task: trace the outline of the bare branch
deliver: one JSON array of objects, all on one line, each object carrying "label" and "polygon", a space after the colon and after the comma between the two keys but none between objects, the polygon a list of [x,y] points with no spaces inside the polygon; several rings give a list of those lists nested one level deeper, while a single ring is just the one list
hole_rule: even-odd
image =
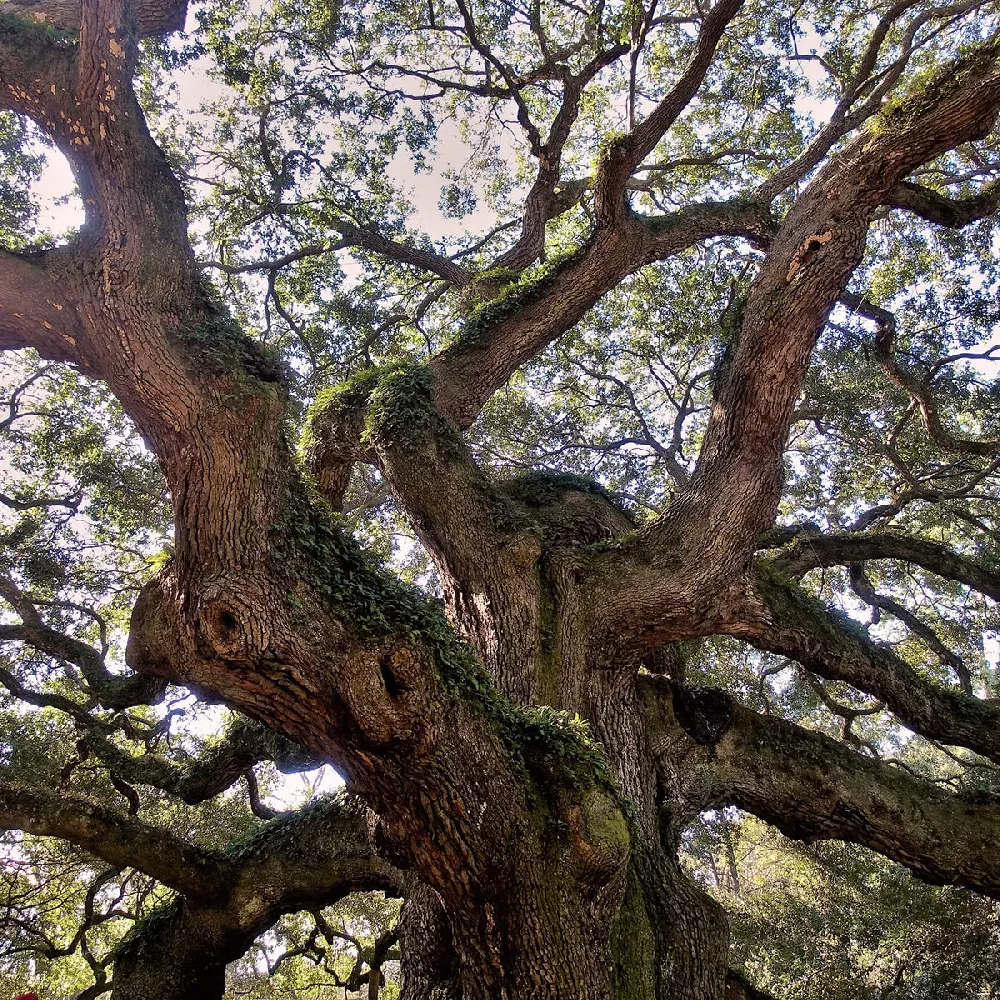
[{"label": "bare branch", "polygon": [[964,693],[969,696],[973,695],[971,674],[968,667],[956,653],[945,645],[933,630],[899,602],[878,593],[865,573],[863,564],[851,565],[849,572],[852,588],[855,594],[872,607],[889,613],[905,624],[911,631],[922,639],[939,658],[942,664],[946,664],[954,670]]},{"label": "bare branch", "polygon": [[886,203],[889,207],[909,211],[938,225],[955,229],[962,228],[996,213],[1000,205],[1000,181],[993,181],[985,186],[979,194],[960,199],[950,198],[924,186],[909,182],[902,182],[890,191]]},{"label": "bare branch", "polygon": [[114,675],[108,670],[102,653],[88,644],[46,625],[31,596],[18,588],[9,578],[0,577],[0,596],[7,600],[22,619],[23,625],[0,625],[0,641],[18,640],[49,656],[62,660],[79,668],[93,696],[101,703],[110,708],[123,708],[141,704],[153,704],[161,699],[166,685],[160,680],[139,675],[125,676]]},{"label": "bare branch", "polygon": [[263,761],[273,761],[287,774],[316,767],[319,763],[303,753],[300,748],[260,725],[239,718],[228,729],[223,739],[182,765],[151,752],[135,756],[120,748],[101,729],[91,726],[81,741],[85,747],[121,778],[133,783],[148,785],[161,789],[192,805],[214,797],[229,788],[249,772],[253,766]]},{"label": "bare branch", "polygon": [[775,568],[784,575],[799,577],[816,568],[884,559],[889,559],[916,565],[945,578],[964,584],[996,601],[1000,601],[1000,575],[972,559],[954,552],[942,544],[892,531],[873,534],[809,534],[796,540],[794,545],[774,558]]},{"label": "bare branch", "polygon": [[875,356],[891,380],[906,391],[918,408],[928,433],[933,441],[947,451],[990,457],[1000,455],[1000,439],[977,440],[956,436],[946,429],[941,420],[937,405],[930,390],[929,379],[925,381],[908,372],[896,359],[894,345],[897,327],[895,316],[889,311],[873,304],[863,297],[851,292],[844,291],[840,297],[843,302],[860,314],[874,321],[878,330],[875,342]]}]

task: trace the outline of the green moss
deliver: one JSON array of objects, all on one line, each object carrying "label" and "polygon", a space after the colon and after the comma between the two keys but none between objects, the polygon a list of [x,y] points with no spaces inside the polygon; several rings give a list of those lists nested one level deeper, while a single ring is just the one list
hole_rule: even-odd
[{"label": "green moss", "polygon": [[[344,530],[338,517],[303,497],[286,504],[286,515],[273,528],[276,552],[290,584],[290,605],[301,605],[293,590],[298,579],[307,582],[309,591],[317,593],[360,638],[398,637],[423,646],[431,653],[443,691],[488,718],[514,759],[539,781],[588,786],[600,784],[611,788],[603,749],[592,738],[586,724],[577,717],[546,707],[520,707],[500,696],[472,650],[458,639],[439,605],[392,576]],[[425,365],[393,365],[363,373],[326,391],[314,405],[311,422],[315,433],[322,432],[321,422],[348,408],[366,406],[364,439],[397,447],[422,447],[431,437],[440,449],[453,433],[433,410],[429,373]],[[607,495],[600,485],[573,475],[538,478],[535,488],[558,495],[569,488]],[[497,503],[497,522],[510,521],[511,530],[522,530],[532,524],[505,495]],[[523,477],[522,486],[527,489],[532,477]]]},{"label": "green moss", "polygon": [[241,861],[259,856],[265,848],[270,854],[279,854],[285,845],[293,848],[302,843],[303,830],[308,823],[325,825],[331,817],[340,818],[351,810],[363,811],[364,805],[344,792],[316,798],[303,807],[275,818],[254,828],[245,837],[228,847],[227,856],[234,861]]},{"label": "green moss", "polygon": [[213,304],[200,324],[183,332],[179,338],[191,360],[195,362],[200,373],[217,376],[231,374],[240,379],[250,379],[257,383],[282,384],[286,381],[286,374],[279,355],[246,336],[239,325],[224,307]]},{"label": "green moss", "polygon": [[321,595],[360,638],[401,637],[430,650],[444,693],[459,699],[489,720],[511,754],[536,780],[585,786],[597,783],[611,787],[603,750],[591,736],[586,723],[570,714],[547,707],[521,707],[500,696],[473,651],[457,637],[439,605],[389,574],[322,510],[302,502],[290,505],[285,519],[274,527],[276,552],[282,553],[282,567],[292,584],[298,579],[307,579],[310,590]]},{"label": "green moss", "polygon": [[539,626],[539,693],[541,702],[550,702],[557,700],[561,682],[558,628],[556,613],[556,604],[550,587],[544,584],[539,590],[539,612],[538,616]]},{"label": "green moss", "polygon": [[[552,287],[560,275],[587,251],[589,247],[585,246],[566,254],[553,256],[544,263],[525,272],[500,295],[474,309],[459,331],[456,341],[458,345],[475,344],[492,328],[515,315],[529,305],[543,297]],[[486,272],[482,278],[489,276],[494,272]]]},{"label": "green moss", "polygon": [[501,489],[513,499],[529,507],[547,507],[559,502],[568,491],[586,492],[603,498],[613,503],[617,503],[616,499],[608,490],[595,480],[572,473],[564,472],[556,473],[532,470],[506,480],[501,485]]},{"label": "green moss", "polygon": [[840,610],[827,604],[804,589],[798,581],[781,573],[769,559],[758,559],[757,566],[759,577],[757,588],[768,604],[780,614],[780,609],[785,606],[793,617],[803,613],[811,619],[811,624],[819,633],[827,636],[836,646],[844,639],[844,633],[868,643],[872,641],[865,628]]},{"label": "green moss", "polygon": [[323,388],[317,395],[316,399],[308,412],[314,418],[328,412],[341,413],[360,405],[364,405],[383,374],[395,366],[365,368],[342,382]]},{"label": "green moss", "polygon": [[156,946],[161,940],[164,933],[178,918],[184,905],[183,899],[179,896],[157,907],[141,920],[137,921],[115,949],[115,963],[125,960],[140,960],[145,954],[153,952]]},{"label": "green moss", "polygon": [[370,394],[365,424],[364,439],[373,444],[377,441],[390,445],[416,446],[425,442],[430,428],[441,420],[433,408],[429,368],[425,365],[400,365],[382,373]]},{"label": "green moss", "polygon": [[50,46],[65,48],[79,44],[79,29],[61,29],[50,23],[36,21],[31,18],[19,16],[4,5],[0,10],[0,34],[16,35],[22,57],[41,51]]},{"label": "green moss", "polygon": [[562,778],[577,786],[589,786],[608,783],[607,762],[602,748],[593,738],[588,724],[577,715],[545,706],[522,707],[497,699],[490,711],[508,742],[522,757],[534,776]]},{"label": "green moss", "polygon": [[622,156],[626,149],[628,137],[627,133],[615,131],[608,134],[590,163],[590,174],[595,177],[614,158]]},{"label": "green moss", "polygon": [[382,375],[397,365],[363,369],[345,380],[321,389],[306,414],[305,425],[299,440],[299,454],[303,457],[309,456],[319,444],[325,428],[330,424],[339,421],[352,410],[364,407]]},{"label": "green moss", "polygon": [[616,797],[609,796],[597,788],[591,788],[584,791],[579,802],[581,809],[587,840],[610,853],[626,857],[631,843],[631,833],[626,813]]},{"label": "green moss", "polygon": [[910,83],[908,93],[887,103],[873,123],[872,129],[876,134],[904,129],[992,68],[1000,57],[1000,42],[994,39],[988,42],[973,44],[963,47],[957,60],[944,67],[936,67],[916,76]]},{"label": "green moss", "polygon": [[353,410],[364,411],[362,441],[367,444],[378,443],[416,447],[426,442],[429,430],[449,431],[435,412],[432,401],[429,368],[423,364],[392,363],[380,367],[363,370],[347,380],[321,390],[307,414],[306,427],[299,444],[300,454],[307,455],[317,447],[326,427],[341,420]]},{"label": "green moss", "polygon": [[649,914],[645,905],[641,878],[633,860],[627,876],[624,898],[614,921],[611,942],[611,984],[613,1000],[651,1000],[655,997],[656,965],[656,944]]}]

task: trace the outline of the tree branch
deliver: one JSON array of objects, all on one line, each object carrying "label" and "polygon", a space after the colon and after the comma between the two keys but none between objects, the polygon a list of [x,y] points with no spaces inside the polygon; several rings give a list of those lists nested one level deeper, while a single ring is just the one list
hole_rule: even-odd
[{"label": "tree branch", "polygon": [[979,194],[959,199],[950,198],[925,186],[903,181],[890,191],[885,203],[889,207],[909,211],[938,225],[955,229],[961,228],[994,214],[1000,207],[1000,181],[994,181],[986,185]]},{"label": "tree branch", "polygon": [[863,563],[850,566],[849,573],[852,589],[857,596],[871,607],[887,612],[902,622],[930,648],[939,658],[942,664],[946,664],[954,670],[964,693],[971,697],[973,693],[971,674],[968,667],[956,653],[945,645],[937,634],[919,618],[899,602],[878,593],[866,574]]},{"label": "tree branch", "polygon": [[573,326],[606,292],[646,264],[672,256],[712,236],[731,235],[745,237],[757,242],[768,238],[773,224],[765,208],[737,201],[691,205],[671,215],[655,219],[630,218],[614,228],[599,228],[579,251],[566,260],[551,265],[550,272],[481,308],[464,328],[456,344],[437,355],[431,362],[437,412],[462,429],[470,425],[488,399],[518,368]]},{"label": "tree branch", "polygon": [[594,205],[599,225],[614,226],[627,216],[628,208],[625,199],[626,182],[695,96],[714,57],[716,49],[725,31],[742,6],[744,0],[719,0],[704,18],[692,58],[682,75],[653,111],[628,134],[611,142],[605,150],[594,186]]},{"label": "tree branch", "polygon": [[32,347],[45,358],[56,361],[80,363],[86,369],[85,350],[86,336],[76,310],[76,304],[68,294],[68,289],[59,280],[58,269],[47,267],[58,259],[58,252],[51,251],[40,254],[14,254],[0,250],[0,349],[16,349]]},{"label": "tree branch", "polygon": [[558,196],[556,190],[560,180],[562,151],[578,116],[581,96],[586,85],[602,70],[628,51],[628,47],[621,43],[598,54],[577,74],[570,75],[568,68],[561,67],[563,82],[563,97],[545,142],[539,146],[537,155],[539,163],[536,179],[526,198],[522,215],[522,232],[514,245],[494,261],[490,268],[509,269],[518,273],[544,253],[545,226],[548,221],[565,210],[564,206],[571,196],[579,197],[580,186],[571,182],[565,185]]},{"label": "tree branch", "polygon": [[23,592],[9,578],[0,576],[0,596],[10,604],[22,619],[23,625],[0,625],[0,642],[12,640],[20,641],[45,654],[78,667],[92,696],[99,702],[109,708],[125,708],[140,704],[155,704],[162,698],[166,685],[160,680],[135,674],[130,676],[113,675],[106,667],[103,654],[90,645],[47,626],[38,611],[30,595]]},{"label": "tree branch", "polygon": [[194,900],[204,900],[226,895],[232,883],[235,867],[221,856],[201,849],[163,830],[136,819],[123,816],[82,796],[58,793],[0,780],[0,828],[21,830],[40,836],[53,836],[71,842],[113,865],[134,867]]},{"label": "tree branch", "polygon": [[941,790],[933,784],[851,750],[838,741],[772,716],[758,715],[718,689],[681,689],[651,675],[639,678],[654,750],[662,768],[682,768],[691,793],[700,796],[699,807],[734,805],[751,812],[798,839],[839,839],[861,844],[909,868],[917,876],[930,883],[961,885],[1000,899],[1000,859],[994,847],[1000,835],[1000,803],[978,805]]},{"label": "tree branch", "polygon": [[287,774],[319,766],[319,762],[307,757],[300,748],[258,723],[238,718],[229,728],[223,740],[184,765],[149,753],[136,757],[115,745],[101,730],[91,727],[83,738],[84,746],[119,776],[132,783],[149,785],[168,792],[190,805],[213,798],[233,785],[253,766],[263,761],[273,761]]},{"label": "tree branch", "polygon": [[852,309],[876,323],[875,356],[891,380],[906,391],[919,411],[927,431],[932,440],[946,451],[990,457],[1000,455],[1000,439],[979,440],[955,436],[942,423],[936,402],[930,390],[930,380],[922,380],[904,369],[896,359],[894,347],[897,326],[894,314],[870,302],[862,296],[844,290],[840,296],[841,300]]},{"label": "tree branch", "polygon": [[1000,108],[1000,81],[995,46],[984,48],[948,70],[952,75],[927,90],[935,97],[931,102],[909,101],[886,113],[880,128],[860,135],[826,166],[793,205],[774,240],[745,305],[737,346],[717,386],[713,409],[688,503],[697,514],[698,533],[711,541],[700,559],[730,568],[734,558],[744,558],[755,538],[772,523],[783,480],[782,459],[785,439],[812,347],[843,287],[862,258],[869,221],[899,180],[916,166],[967,140],[989,134]]},{"label": "tree branch", "polygon": [[151,981],[161,982],[163,1000],[187,1000],[202,983],[211,982],[216,991],[223,989],[225,964],[243,955],[253,940],[285,913],[333,905],[350,892],[380,889],[397,895],[408,878],[375,856],[370,845],[366,811],[345,798],[321,799],[298,813],[269,822],[244,842],[231,856],[237,872],[229,891],[207,905],[181,898],[147,918],[154,935],[141,922],[121,944],[115,956],[114,995],[126,998],[139,994],[131,990],[130,982],[141,983],[145,993]]},{"label": "tree branch", "polygon": [[[968,13],[982,6],[980,0],[929,8],[921,12],[900,32],[899,55],[883,71],[876,71],[880,53],[892,29],[904,14],[918,5],[918,0],[897,0],[880,19],[859,62],[853,77],[844,87],[842,97],[829,120],[801,154],[758,187],[752,196],[769,202],[782,192],[805,177],[827,154],[838,140],[860,126],[880,110],[883,101],[900,79],[920,43],[915,40],[919,30],[935,16],[953,17]],[[925,86],[928,92],[933,92],[934,83]]]},{"label": "tree branch", "polygon": [[773,566],[782,574],[797,578],[816,568],[886,559],[918,565],[942,577],[958,582],[1000,602],[1000,574],[969,558],[955,553],[942,544],[892,531],[875,534],[812,534],[796,539],[790,547],[774,557]]},{"label": "tree branch", "polygon": [[820,676],[830,680],[843,681],[883,701],[905,726],[930,739],[968,748],[996,762],[1000,762],[1000,707],[945,689],[925,679],[889,649],[874,642],[857,623],[825,607],[794,584],[771,574],[759,574],[756,583],[756,608],[752,604],[725,630],[758,648],[788,656]]}]

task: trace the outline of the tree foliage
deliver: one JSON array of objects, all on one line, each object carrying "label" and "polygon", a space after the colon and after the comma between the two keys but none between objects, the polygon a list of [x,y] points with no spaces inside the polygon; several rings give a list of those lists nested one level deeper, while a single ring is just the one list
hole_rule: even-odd
[{"label": "tree foliage", "polygon": [[[474,998],[992,998],[1000,936],[1000,807],[998,274],[1000,4],[808,0],[791,11],[751,0],[676,2],[265,1],[9,0],[0,10],[0,436],[0,827],[4,828],[0,989],[114,999],[315,996]],[[37,182],[58,152],[69,157],[85,222],[77,233],[49,233]]]}]

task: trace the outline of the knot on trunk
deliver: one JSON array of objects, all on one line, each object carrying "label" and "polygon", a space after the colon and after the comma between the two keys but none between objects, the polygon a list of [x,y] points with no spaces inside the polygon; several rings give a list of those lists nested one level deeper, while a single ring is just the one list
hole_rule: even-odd
[{"label": "knot on trunk", "polygon": [[624,874],[630,855],[631,836],[627,820],[618,801],[609,790],[595,787],[588,790],[566,809],[566,820],[571,851],[578,867],[578,879],[585,892],[592,895]]},{"label": "knot on trunk", "polygon": [[256,662],[270,646],[271,633],[268,623],[274,618],[271,603],[265,594],[255,593],[253,585],[241,581],[239,586],[214,583],[202,590],[198,618],[201,634],[215,653],[227,661]]},{"label": "knot on trunk", "polygon": [[137,672],[182,683],[185,672],[177,659],[179,645],[177,641],[178,621],[175,613],[176,603],[175,581],[169,564],[160,574],[143,585],[132,611],[125,655],[126,664]]},{"label": "knot on trunk", "polygon": [[420,754],[429,748],[432,737],[427,722],[432,716],[431,707],[434,671],[433,664],[417,652],[395,641],[387,644],[359,647],[348,656],[341,668],[338,685],[352,720],[363,740],[370,745],[381,748],[393,744],[409,744],[412,753]]}]

